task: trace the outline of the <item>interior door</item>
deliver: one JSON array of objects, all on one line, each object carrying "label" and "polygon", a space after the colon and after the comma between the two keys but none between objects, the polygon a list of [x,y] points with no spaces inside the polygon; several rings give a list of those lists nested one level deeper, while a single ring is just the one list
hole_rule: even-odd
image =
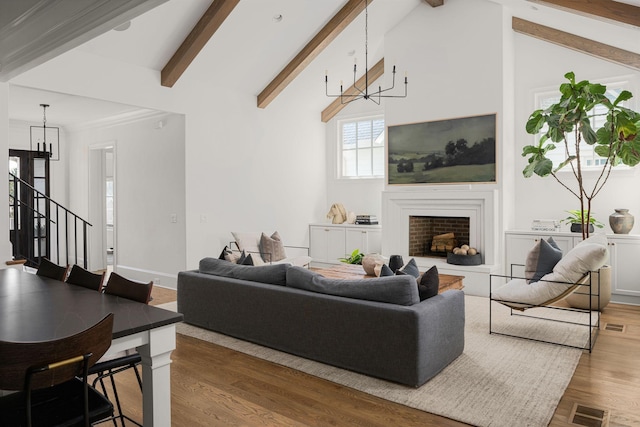
[{"label": "interior door", "polygon": [[50,238],[51,224],[49,220],[50,216],[50,206],[48,199],[50,189],[49,176],[49,157],[42,153],[24,150],[9,150],[10,172],[20,179],[10,179],[10,215],[11,219],[10,232],[14,258],[27,258],[27,265],[38,265],[40,256],[50,258]]}]

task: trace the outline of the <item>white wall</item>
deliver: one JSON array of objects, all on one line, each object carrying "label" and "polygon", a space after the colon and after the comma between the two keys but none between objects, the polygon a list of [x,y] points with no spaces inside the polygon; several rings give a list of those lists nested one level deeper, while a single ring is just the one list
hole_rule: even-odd
[{"label": "white wall", "polygon": [[[536,176],[526,179],[522,175],[522,171],[526,165],[526,159],[521,156],[522,147],[535,143],[534,137],[526,133],[525,124],[530,114],[535,110],[534,95],[536,91],[552,90],[557,92],[560,84],[567,82],[563,75],[570,71],[574,72],[577,80],[586,80],[607,83],[607,81],[621,79],[630,80],[634,86],[631,90],[635,96],[632,107],[637,111],[640,106],[640,73],[632,70],[597,58],[518,34],[515,38],[516,50],[516,101],[515,116],[516,145],[514,158],[515,168],[514,174],[516,215],[514,225],[515,229],[529,229],[532,220],[537,218],[552,219],[561,219],[567,217],[566,210],[579,209],[579,201],[551,177],[541,178]],[[638,219],[632,233],[640,233],[640,199],[636,190],[640,184],[640,167],[631,170],[612,173],[602,192],[597,195],[592,206],[592,214],[605,225],[605,232],[612,233],[608,223],[608,216],[617,208],[628,208]],[[589,171],[585,180],[587,188],[592,186],[598,174]],[[572,186],[576,182],[571,173],[560,173]]]},{"label": "white wall", "polygon": [[[160,86],[158,72],[122,63],[116,63],[74,50],[20,76],[13,81],[17,84],[85,96],[149,108],[185,114],[185,186],[186,268],[196,268],[201,257],[218,255],[223,246],[231,240],[231,230],[279,232],[288,245],[308,246],[308,224],[322,218],[326,212],[325,167],[325,128],[318,118],[318,111],[308,105],[306,93],[294,83],[264,110],[256,108],[256,94],[250,93],[243,83],[211,80],[204,82],[189,78],[188,71],[172,89]],[[150,163],[139,166],[137,179],[156,166]],[[74,193],[86,191],[82,182],[68,196],[73,200]]]},{"label": "white wall", "polygon": [[[92,229],[93,239],[100,240],[104,227],[104,212],[95,212],[90,208],[89,185],[94,170],[89,170],[91,148],[113,145],[115,158],[115,233],[116,249],[114,270],[132,279],[149,280],[160,279],[158,285],[175,287],[177,272],[186,268],[185,209],[184,195],[185,191],[184,116],[177,114],[160,114],[152,117],[123,124],[70,131],[70,205],[74,211],[84,214],[93,225]],[[92,249],[92,262],[89,269],[97,269],[95,252],[107,250],[104,244]],[[171,217],[176,214],[177,223],[171,222]],[[159,129],[158,121],[163,121],[163,126]],[[104,183],[104,177],[99,176],[100,183]]]}]

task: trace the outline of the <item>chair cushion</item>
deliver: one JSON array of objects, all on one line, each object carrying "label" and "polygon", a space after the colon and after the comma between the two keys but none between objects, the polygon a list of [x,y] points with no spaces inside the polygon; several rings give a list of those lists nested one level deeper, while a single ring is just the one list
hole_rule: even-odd
[{"label": "chair cushion", "polygon": [[566,254],[555,266],[552,272],[543,276],[539,281],[528,284],[525,279],[512,279],[508,283],[492,292],[492,299],[536,305],[545,305],[567,295],[578,287],[577,283],[581,281],[585,275],[591,271],[596,271],[606,263],[608,256],[608,247],[599,243],[582,243],[577,245]]},{"label": "chair cushion", "polygon": [[247,252],[260,253],[260,247],[259,249],[261,233],[253,232],[231,232],[234,238],[239,250]]},{"label": "chair cushion", "polygon": [[292,267],[287,270],[286,285],[290,287],[325,294],[358,299],[403,305],[412,305],[420,302],[415,278],[408,275],[402,275],[387,277],[348,280],[330,279],[307,269],[299,267]]}]

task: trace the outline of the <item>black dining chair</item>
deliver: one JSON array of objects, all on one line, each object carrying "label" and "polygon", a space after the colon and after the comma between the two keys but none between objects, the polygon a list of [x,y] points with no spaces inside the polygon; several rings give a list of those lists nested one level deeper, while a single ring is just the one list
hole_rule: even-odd
[{"label": "black dining chair", "polygon": [[37,275],[54,279],[61,281],[64,281],[68,270],[68,266],[63,267],[56,264],[46,258],[40,258],[40,263],[37,269],[36,274]]},{"label": "black dining chair", "polygon": [[101,291],[105,275],[105,273],[93,273],[77,265],[73,265],[69,274],[65,281],[68,283],[74,285],[82,286],[97,291]]},{"label": "black dining chair", "polygon": [[17,391],[0,398],[0,426],[43,426],[87,426],[98,421],[109,418],[113,413],[113,406],[110,401],[87,382],[89,368],[108,350],[112,340],[113,314],[111,312],[96,324],[74,335],[49,341],[33,342],[12,342],[0,341],[0,389]]},{"label": "black dining chair", "polygon": [[[120,355],[110,360],[99,361],[90,369],[89,374],[98,374],[93,383],[94,387],[99,383],[104,394],[108,396],[104,380],[109,378],[114,397],[116,407],[117,411],[112,418],[115,426],[118,418],[123,426],[125,426],[125,419],[139,426],[140,424],[123,413],[114,377],[114,375],[121,372],[129,369],[133,369],[141,391],[142,391],[142,380],[137,367],[141,362],[141,355],[136,351],[131,352],[124,352]],[[111,273],[102,291],[106,294],[117,296],[146,304],[150,301],[153,282],[143,283],[128,279],[115,273]]]}]

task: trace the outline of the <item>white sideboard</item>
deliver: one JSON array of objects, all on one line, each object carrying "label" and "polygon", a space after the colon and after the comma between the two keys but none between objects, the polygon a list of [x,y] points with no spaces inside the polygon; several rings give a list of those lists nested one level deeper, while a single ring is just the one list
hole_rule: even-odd
[{"label": "white sideboard", "polygon": [[[640,305],[640,235],[607,234],[610,258],[609,263],[612,269],[612,302]],[[561,232],[528,231],[515,230],[505,232],[505,274],[511,274],[511,264],[524,264],[529,251],[540,238],[552,237],[564,254],[583,239],[581,233]],[[523,267],[514,267],[512,275],[519,276],[523,275]]]},{"label": "white sideboard", "polygon": [[309,251],[312,261],[315,265],[322,264],[339,264],[339,258],[347,257],[356,249],[365,254],[370,253],[381,253],[382,229],[380,225],[331,224],[310,224],[309,229],[309,234],[310,238]]}]

